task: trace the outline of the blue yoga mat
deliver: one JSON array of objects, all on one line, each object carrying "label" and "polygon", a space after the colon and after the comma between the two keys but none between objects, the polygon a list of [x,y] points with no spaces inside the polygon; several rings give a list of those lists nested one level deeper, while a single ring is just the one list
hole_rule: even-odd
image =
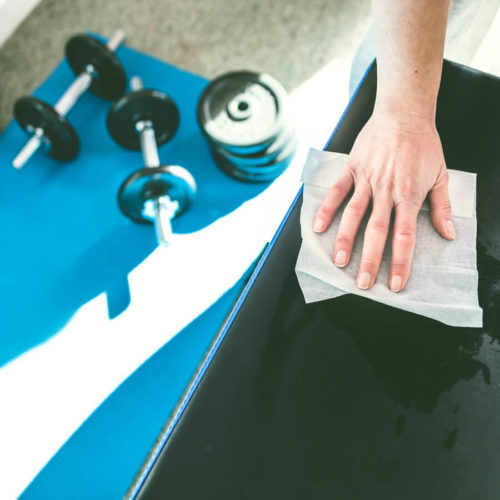
[{"label": "blue yoga mat", "polygon": [[[123,180],[142,165],[142,153],[123,150],[111,140],[105,126],[105,119],[110,103],[87,93],[67,116],[81,137],[81,154],[72,163],[60,163],[39,151],[20,172],[9,165],[28,137],[16,123],[11,124],[0,137],[0,230],[3,242],[0,246],[0,299],[2,318],[0,334],[0,366],[59,331],[79,307],[103,292],[107,294],[109,317],[117,317],[128,305],[130,300],[127,283],[127,274],[146,258],[156,246],[153,227],[134,224],[122,215],[117,206],[116,195]],[[168,93],[178,105],[181,117],[180,127],[172,140],[158,149],[162,163],[182,165],[192,173],[198,183],[198,194],[192,209],[173,222],[174,232],[187,233],[199,230],[261,192],[267,186],[245,184],[232,179],[219,170],[212,159],[196,120],[196,104],[207,80],[123,46],[117,53],[129,76],[140,75],[146,88],[160,89]],[[75,77],[65,60],[33,94],[54,104]]]},{"label": "blue yoga mat", "polygon": [[[74,162],[60,163],[39,151],[20,172],[12,168],[10,163],[28,138],[16,123],[12,123],[0,137],[0,230],[3,237],[0,247],[0,369],[18,356],[58,334],[80,308],[104,292],[107,298],[109,322],[119,316],[130,304],[127,275],[152,253],[157,244],[152,226],[135,225],[119,211],[116,196],[123,179],[142,166],[142,153],[123,150],[113,142],[106,130],[105,121],[110,103],[87,93],[67,117],[78,132],[81,140],[81,153]],[[245,276],[206,312],[180,333],[126,380],[83,424],[45,467],[25,492],[25,498],[118,498],[123,495],[165,421],[177,402],[244,283]],[[207,80],[123,46],[117,53],[129,76],[141,75],[145,88],[161,89],[175,100],[181,115],[180,127],[172,140],[158,149],[162,163],[182,165],[192,173],[198,183],[198,195],[190,211],[173,221],[173,230],[179,234],[199,231],[261,193],[268,185],[245,184],[228,177],[215,164],[196,121],[196,104]],[[64,60],[35,92],[35,96],[54,104],[75,77]]]}]

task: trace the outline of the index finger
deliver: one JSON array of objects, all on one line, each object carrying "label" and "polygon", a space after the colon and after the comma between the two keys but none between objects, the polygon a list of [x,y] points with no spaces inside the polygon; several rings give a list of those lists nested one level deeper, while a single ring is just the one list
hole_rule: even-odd
[{"label": "index finger", "polygon": [[341,204],[352,189],[354,181],[351,172],[347,169],[345,169],[337,181],[333,185],[328,192],[315,216],[313,224],[313,230],[316,232],[323,232],[329,226]]}]

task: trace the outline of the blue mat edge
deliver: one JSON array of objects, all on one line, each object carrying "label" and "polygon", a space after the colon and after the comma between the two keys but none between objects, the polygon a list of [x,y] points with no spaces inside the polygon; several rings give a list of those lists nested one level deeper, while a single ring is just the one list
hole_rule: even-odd
[{"label": "blue mat edge", "polygon": [[[238,299],[234,307],[212,346],[194,379],[178,409],[165,430],[160,435],[147,460],[139,472],[137,477],[132,484],[125,498],[132,500],[136,498],[158,458],[161,452],[176,426],[209,367],[213,359],[247,296],[251,289],[276,242],[282,231],[291,213],[295,207],[303,192],[303,185],[299,190],[278,228],[271,241],[265,250],[249,280]],[[375,62],[375,59],[368,67],[362,77],[351,97],[345,109],[323,149],[325,149],[335,135],[339,127],[357,95],[359,90],[365,79]]]}]

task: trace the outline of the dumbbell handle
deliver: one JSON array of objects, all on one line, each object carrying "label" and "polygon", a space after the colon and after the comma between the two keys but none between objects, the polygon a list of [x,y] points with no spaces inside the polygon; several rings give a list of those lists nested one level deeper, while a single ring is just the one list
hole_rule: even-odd
[{"label": "dumbbell handle", "polygon": [[[147,167],[156,167],[160,165],[157,144],[153,124],[151,120],[140,120],[135,125],[136,130],[139,134],[141,149],[143,155],[144,165]],[[135,76],[131,78],[130,83],[131,89],[134,91],[143,90],[143,83],[141,77]]]},{"label": "dumbbell handle", "polygon": [[23,148],[14,159],[12,164],[16,169],[20,169],[28,160],[39,148],[43,142],[44,136],[43,130],[40,128],[35,129],[31,138],[27,142]]},{"label": "dumbbell handle", "polygon": [[175,216],[179,208],[179,204],[177,201],[173,200],[167,195],[153,200],[153,209],[154,225],[158,243],[164,247],[168,246],[172,239],[173,233],[171,223],[171,221]]},{"label": "dumbbell handle", "polygon": [[91,85],[95,70],[92,65],[88,65],[85,69],[74,81],[57,102],[54,107],[57,112],[62,116],[65,116],[78,100],[88,89]]},{"label": "dumbbell handle", "polygon": [[[93,65],[89,64],[85,69],[75,80],[56,103],[54,107],[62,116],[65,116],[78,100],[89,88],[95,75],[95,69]],[[114,52],[125,40],[125,35],[124,31],[120,29],[115,32],[108,41],[106,45],[109,50]]]},{"label": "dumbbell handle", "polygon": [[142,153],[143,155],[144,165],[148,167],[158,167],[160,163],[153,124],[150,120],[143,120],[136,123],[136,129],[139,134]]},{"label": "dumbbell handle", "polygon": [[[74,81],[55,104],[54,108],[61,116],[65,116],[78,100],[89,88],[95,75],[95,69],[90,63],[85,69]],[[15,169],[20,169],[40,147],[44,141],[43,133],[37,129],[34,134],[14,159],[12,163]],[[125,40],[125,33],[122,29],[116,31],[108,41],[107,46],[111,51],[115,51]]]},{"label": "dumbbell handle", "polygon": [[[168,246],[173,234],[171,225],[171,221],[175,216],[179,208],[179,203],[171,199],[167,194],[147,201],[145,208],[154,224],[158,243],[162,246]],[[142,153],[145,166],[151,168],[158,167],[160,163],[154,128],[151,120],[141,120],[136,123],[135,127],[139,135]],[[135,91],[143,89],[142,78],[135,76],[130,81],[131,90]]]}]

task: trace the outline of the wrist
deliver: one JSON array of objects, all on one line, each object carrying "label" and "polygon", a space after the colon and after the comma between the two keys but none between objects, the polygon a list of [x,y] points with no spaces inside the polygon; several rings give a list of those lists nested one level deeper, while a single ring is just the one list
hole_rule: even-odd
[{"label": "wrist", "polygon": [[437,91],[431,92],[427,89],[422,89],[417,86],[410,86],[406,89],[394,88],[385,89],[380,86],[377,90],[374,112],[391,117],[402,117],[406,120],[413,122],[425,124],[430,122],[435,123],[437,96]]},{"label": "wrist", "polygon": [[422,134],[432,133],[436,131],[435,116],[435,107],[431,110],[423,108],[386,105],[381,105],[376,102],[372,116],[372,120],[380,126],[387,128],[391,128],[403,132]]}]

